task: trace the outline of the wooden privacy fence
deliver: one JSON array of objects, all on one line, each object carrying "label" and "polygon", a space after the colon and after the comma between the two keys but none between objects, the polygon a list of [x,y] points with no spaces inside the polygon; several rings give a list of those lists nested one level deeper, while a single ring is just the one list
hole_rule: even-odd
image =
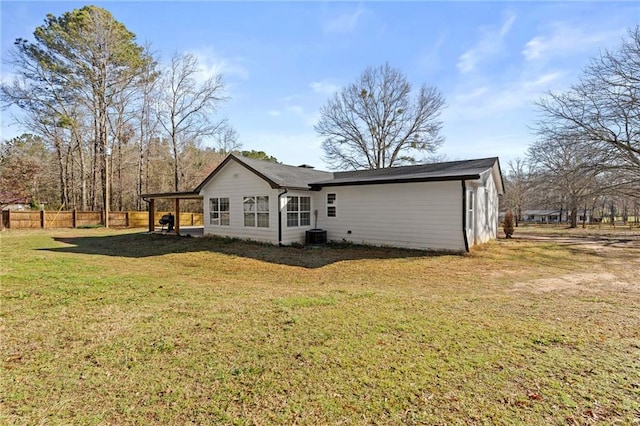
[{"label": "wooden privacy fence", "polygon": [[[97,226],[104,225],[103,212],[79,211],[9,211],[2,211],[0,228],[23,229],[34,228],[71,228]],[[116,227],[142,228],[148,226],[149,212],[145,211],[135,211],[117,212],[109,212],[109,226]],[[203,226],[203,213],[196,213],[180,212],[180,226]],[[169,212],[155,212],[158,219]]]}]

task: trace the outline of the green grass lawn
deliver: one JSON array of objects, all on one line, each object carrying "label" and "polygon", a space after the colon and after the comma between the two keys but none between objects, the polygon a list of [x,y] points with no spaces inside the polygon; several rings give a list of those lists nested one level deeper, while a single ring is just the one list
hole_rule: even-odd
[{"label": "green grass lawn", "polygon": [[515,239],[492,242],[464,255],[440,255],[415,251],[367,247],[283,248],[211,238],[182,238],[103,229],[3,231],[1,235],[1,355],[0,424],[148,425],[153,424],[306,424],[505,424],[640,424],[640,255],[639,232],[627,229],[619,241],[609,230],[604,242]]}]

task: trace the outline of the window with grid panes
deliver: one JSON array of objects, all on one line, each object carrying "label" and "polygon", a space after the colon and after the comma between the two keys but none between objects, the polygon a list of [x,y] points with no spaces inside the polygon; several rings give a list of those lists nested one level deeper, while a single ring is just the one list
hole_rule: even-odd
[{"label": "window with grid panes", "polygon": [[245,227],[258,227],[269,228],[269,196],[247,196],[243,198],[244,224]]},{"label": "window with grid panes", "polygon": [[337,215],[337,197],[335,193],[328,193],[327,196],[327,217],[336,217]]},{"label": "window with grid panes", "polygon": [[210,214],[210,225],[226,226],[230,226],[230,205],[229,198],[210,198],[209,212]]},{"label": "window with grid panes", "polygon": [[288,196],[286,204],[287,218],[287,227],[310,226],[311,222],[311,198],[302,196]]}]

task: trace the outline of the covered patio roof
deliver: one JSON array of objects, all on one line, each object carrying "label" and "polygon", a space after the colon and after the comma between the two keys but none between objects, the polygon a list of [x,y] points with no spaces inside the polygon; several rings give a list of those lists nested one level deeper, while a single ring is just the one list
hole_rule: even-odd
[{"label": "covered patio roof", "polygon": [[149,219],[148,226],[149,232],[155,232],[155,199],[174,199],[175,221],[174,219],[175,224],[174,231],[176,235],[180,235],[180,200],[197,199],[202,200],[203,198],[198,192],[191,191],[187,192],[172,192],[152,193],[142,194],[141,198],[149,203]]},{"label": "covered patio roof", "polygon": [[142,194],[141,196],[144,200],[157,199],[202,199],[203,197],[197,192],[163,192],[161,193],[154,193]]}]

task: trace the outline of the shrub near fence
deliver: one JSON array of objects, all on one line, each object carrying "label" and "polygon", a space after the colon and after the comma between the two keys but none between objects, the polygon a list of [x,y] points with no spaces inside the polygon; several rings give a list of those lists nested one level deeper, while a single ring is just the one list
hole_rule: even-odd
[{"label": "shrub near fence", "polygon": [[[22,229],[53,228],[71,228],[97,226],[103,225],[103,213],[87,211],[2,211],[2,221],[0,228]],[[111,227],[143,228],[148,226],[148,211],[139,211],[117,212],[109,212],[109,223]],[[180,226],[203,226],[203,213],[180,212]],[[156,226],[160,217],[169,212],[155,212]]]}]

